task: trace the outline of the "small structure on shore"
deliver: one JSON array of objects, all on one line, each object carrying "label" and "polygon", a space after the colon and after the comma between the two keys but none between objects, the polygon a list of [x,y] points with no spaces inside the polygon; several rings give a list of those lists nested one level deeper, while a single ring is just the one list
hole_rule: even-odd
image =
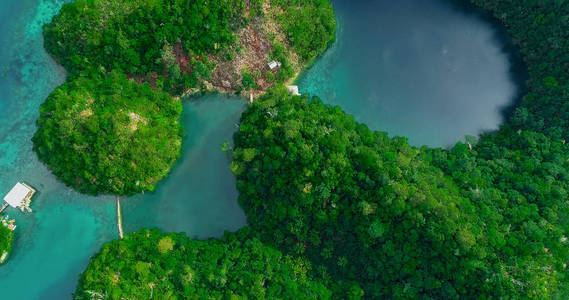
[{"label": "small structure on shore", "polygon": [[2,207],[1,211],[5,209],[8,205],[15,208],[19,208],[23,212],[25,211],[30,212],[32,211],[30,207],[31,199],[36,192],[36,190],[24,183],[18,182],[10,191],[4,198],[5,203]]},{"label": "small structure on shore", "polygon": [[294,96],[300,96],[299,90],[298,86],[294,85],[290,85],[292,86],[287,86],[287,89],[290,94]]},{"label": "small structure on shore", "polygon": [[272,70],[273,70],[279,67],[281,67],[281,63],[277,61],[271,61],[268,65],[271,71]]}]

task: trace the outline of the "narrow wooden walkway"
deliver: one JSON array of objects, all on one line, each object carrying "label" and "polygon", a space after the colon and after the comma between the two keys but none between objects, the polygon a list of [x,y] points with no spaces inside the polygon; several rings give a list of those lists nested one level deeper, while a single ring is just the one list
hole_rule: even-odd
[{"label": "narrow wooden walkway", "polygon": [[117,196],[117,222],[119,237],[121,239],[123,239],[124,235],[123,233],[122,222],[121,210],[120,201],[120,197]]}]

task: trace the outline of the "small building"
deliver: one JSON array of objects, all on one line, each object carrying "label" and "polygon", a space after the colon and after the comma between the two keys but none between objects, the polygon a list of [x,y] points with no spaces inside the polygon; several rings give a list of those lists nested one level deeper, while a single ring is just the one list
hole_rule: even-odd
[{"label": "small building", "polygon": [[300,96],[299,90],[298,86],[294,85],[290,85],[292,86],[287,86],[287,89],[290,94],[294,96]]},{"label": "small building", "polygon": [[27,210],[25,211],[31,212],[30,205],[31,199],[36,192],[35,189],[24,183],[18,182],[10,191],[4,198],[5,202],[12,207],[18,208],[22,211]]},{"label": "small building", "polygon": [[277,68],[281,67],[281,63],[277,61],[271,61],[268,65],[271,71],[272,70],[273,70]]}]

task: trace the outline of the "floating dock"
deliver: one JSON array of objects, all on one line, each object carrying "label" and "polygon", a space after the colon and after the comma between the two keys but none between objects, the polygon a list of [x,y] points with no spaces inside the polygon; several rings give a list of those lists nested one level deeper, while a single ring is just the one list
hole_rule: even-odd
[{"label": "floating dock", "polygon": [[27,184],[22,182],[18,182],[10,191],[4,198],[5,204],[0,208],[0,212],[7,208],[8,205],[15,208],[19,208],[23,212],[27,211],[28,212],[32,212],[30,207],[32,198],[36,192],[36,190]]}]

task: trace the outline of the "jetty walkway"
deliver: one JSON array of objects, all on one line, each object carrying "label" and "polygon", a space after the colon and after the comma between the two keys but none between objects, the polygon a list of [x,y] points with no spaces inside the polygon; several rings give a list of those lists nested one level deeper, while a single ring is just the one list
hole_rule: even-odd
[{"label": "jetty walkway", "polygon": [[121,207],[120,204],[120,197],[117,196],[116,200],[117,206],[117,224],[119,236],[120,239],[123,239],[124,235],[122,225]]}]

